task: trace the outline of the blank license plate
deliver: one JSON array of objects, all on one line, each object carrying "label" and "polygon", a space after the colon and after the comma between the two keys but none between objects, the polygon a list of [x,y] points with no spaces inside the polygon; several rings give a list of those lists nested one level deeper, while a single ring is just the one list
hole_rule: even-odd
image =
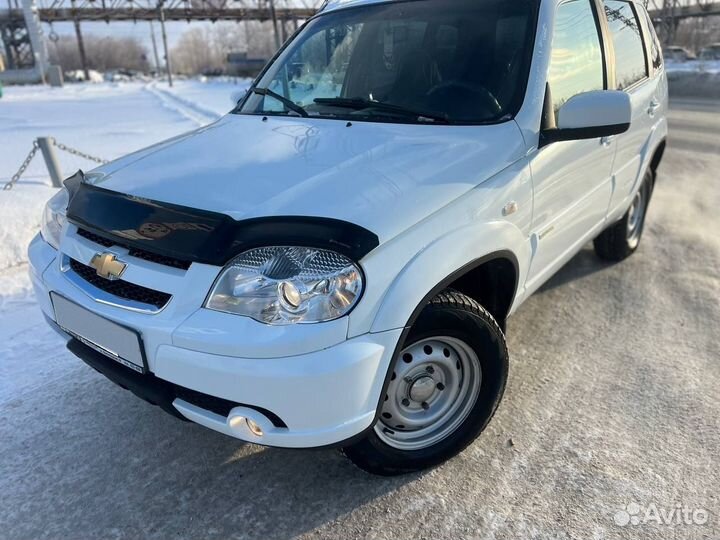
[{"label": "blank license plate", "polygon": [[55,293],[51,293],[57,324],[65,331],[97,351],[114,360],[140,373],[144,373],[146,370],[140,337],[135,331],[101,317],[93,313]]}]

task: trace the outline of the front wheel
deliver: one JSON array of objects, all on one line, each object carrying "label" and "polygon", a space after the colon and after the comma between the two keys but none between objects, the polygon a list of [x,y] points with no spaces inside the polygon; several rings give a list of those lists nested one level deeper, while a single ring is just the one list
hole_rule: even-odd
[{"label": "front wheel", "polygon": [[478,436],[493,416],[504,391],[508,370],[508,355],[504,335],[494,318],[474,300],[456,291],[447,290],[434,298],[423,311],[411,329],[401,351],[394,360],[376,424],[360,441],[342,450],[359,467],[374,474],[395,475],[420,470],[439,464],[460,452]]}]

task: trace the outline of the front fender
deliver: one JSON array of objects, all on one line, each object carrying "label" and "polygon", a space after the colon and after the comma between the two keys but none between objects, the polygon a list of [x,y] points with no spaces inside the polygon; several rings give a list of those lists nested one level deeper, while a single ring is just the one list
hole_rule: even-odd
[{"label": "front fender", "polygon": [[533,210],[533,194],[531,173],[526,158],[514,163],[496,175],[483,181],[450,204],[440,209],[394,238],[384,241],[361,261],[366,278],[366,285],[363,297],[350,315],[348,336],[352,337],[366,333],[404,328],[423,298],[452,275],[470,263],[495,252],[511,252],[519,262],[518,282],[523,284],[530,260],[528,235],[531,227]]},{"label": "front fender", "polygon": [[487,223],[474,223],[460,228],[428,245],[411,260],[398,275],[390,287],[373,322],[371,332],[378,332],[407,326],[432,297],[466,272],[490,260],[497,258],[506,258],[512,261],[517,270],[517,283],[524,283],[527,273],[527,265],[518,261],[529,261],[531,257],[530,245],[521,229],[511,222],[496,221]]}]

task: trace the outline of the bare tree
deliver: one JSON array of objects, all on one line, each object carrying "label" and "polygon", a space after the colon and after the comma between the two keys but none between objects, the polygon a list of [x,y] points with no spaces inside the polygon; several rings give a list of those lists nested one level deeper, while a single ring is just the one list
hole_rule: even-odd
[{"label": "bare tree", "polygon": [[697,52],[702,48],[712,43],[720,42],[720,17],[707,17],[703,18],[688,19],[681,21],[676,30],[674,44],[683,46],[693,51]]},{"label": "bare tree", "polygon": [[[127,69],[145,72],[149,71],[149,64],[147,58],[147,51],[140,41],[132,37],[101,37],[93,35],[85,35],[85,45],[89,69],[104,71],[116,69]],[[51,63],[59,64],[65,71],[81,69],[81,63],[76,40],[73,36],[60,36],[59,40],[48,45]]]},{"label": "bare tree", "polygon": [[223,64],[223,60],[217,53],[212,45],[211,32],[210,28],[204,26],[200,27],[191,27],[183,33],[178,42],[171,52],[175,72],[186,74],[197,74],[209,70],[222,68]]},{"label": "bare tree", "polygon": [[244,52],[251,58],[269,59],[275,51],[275,45],[272,24],[268,22],[246,21],[242,22],[223,22],[205,26],[189,28],[183,33],[178,42],[171,52],[175,72],[191,75],[214,71],[223,70],[227,63],[227,55],[231,53]]}]

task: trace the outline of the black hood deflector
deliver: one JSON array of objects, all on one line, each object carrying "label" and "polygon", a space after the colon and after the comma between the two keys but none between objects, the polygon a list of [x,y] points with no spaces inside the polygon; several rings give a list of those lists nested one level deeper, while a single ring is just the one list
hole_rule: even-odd
[{"label": "black hood deflector", "polygon": [[269,246],[304,246],[336,251],[357,262],[380,244],[377,235],[355,224],[329,218],[297,216],[278,216],[236,220],[225,214],[140,198],[106,189],[87,183],[83,172],[79,171],[64,183],[71,195],[67,213],[68,220],[75,225],[116,243],[184,261],[223,266],[236,255],[253,248]]}]

